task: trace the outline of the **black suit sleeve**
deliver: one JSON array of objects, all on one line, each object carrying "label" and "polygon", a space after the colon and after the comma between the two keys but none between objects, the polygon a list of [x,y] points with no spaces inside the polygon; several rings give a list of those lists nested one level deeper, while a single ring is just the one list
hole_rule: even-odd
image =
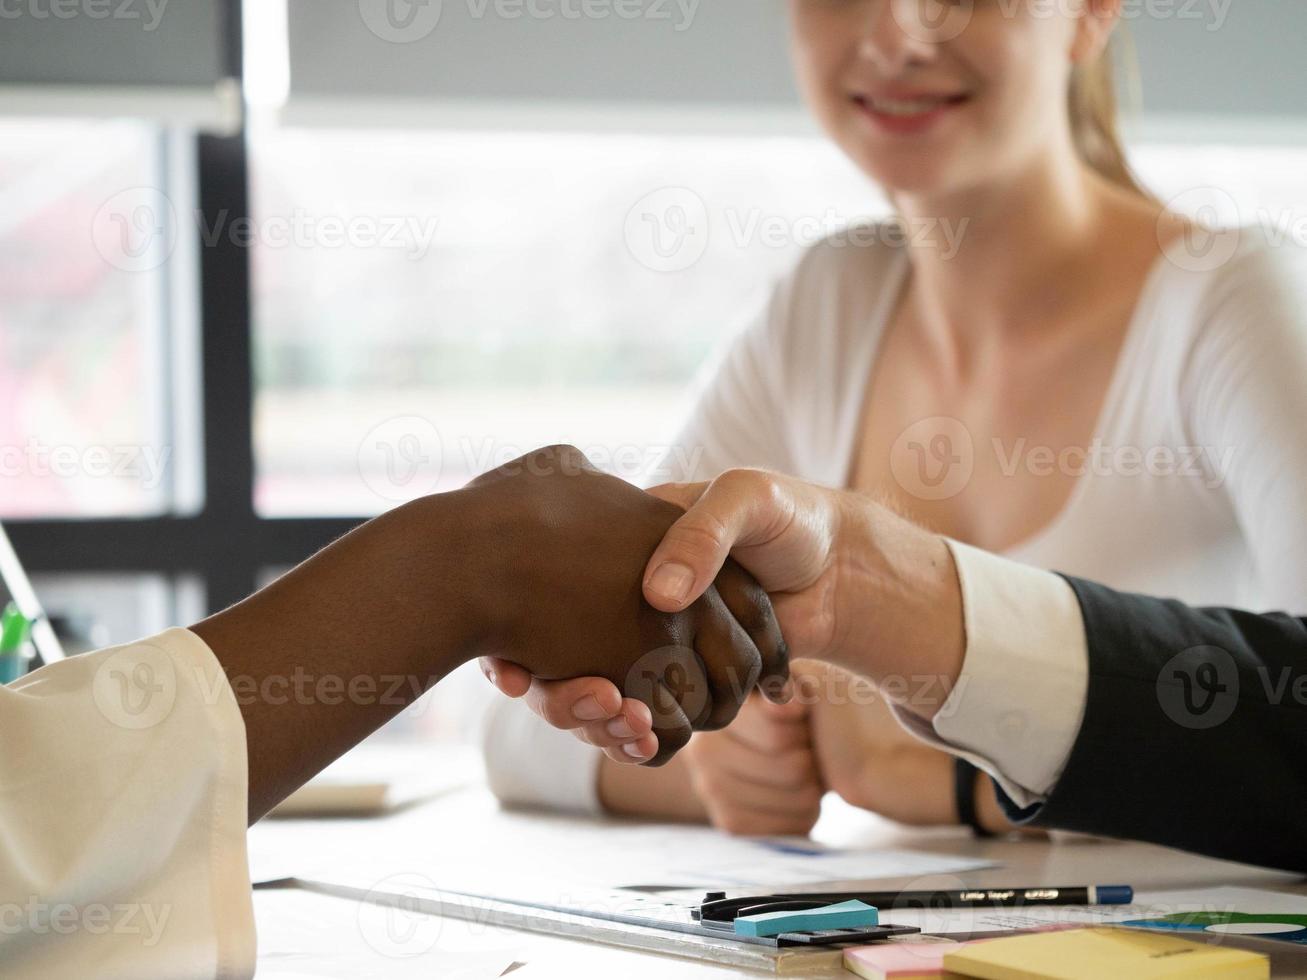
[{"label": "black suit sleeve", "polygon": [[1090,660],[1085,718],[1068,762],[1047,802],[1023,811],[1003,797],[1011,817],[1033,824],[1154,842],[1218,857],[1307,872],[1307,621],[1282,614],[1261,615],[1222,609],[1195,609],[1178,602],[1119,593],[1094,583],[1067,578],[1079,600],[1085,624]]}]

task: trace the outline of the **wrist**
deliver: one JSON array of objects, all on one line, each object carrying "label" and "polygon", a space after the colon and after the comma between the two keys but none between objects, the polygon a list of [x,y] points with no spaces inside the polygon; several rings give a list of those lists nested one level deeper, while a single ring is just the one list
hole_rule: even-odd
[{"label": "wrist", "polygon": [[999,801],[993,781],[986,775],[982,774],[977,780],[975,801],[977,817],[981,826],[990,834],[999,835],[1008,833],[1015,829],[1015,825],[1008,819]]},{"label": "wrist", "polygon": [[468,488],[413,500],[380,519],[394,518],[381,547],[391,555],[383,588],[392,596],[399,615],[406,617],[422,609],[429,615],[412,617],[410,645],[419,658],[438,657],[449,671],[480,656],[504,652],[501,644],[511,612],[513,560],[503,545],[504,515],[497,517],[484,489]]},{"label": "wrist", "polygon": [[845,496],[835,559],[839,570],[836,600],[842,634],[830,659],[877,682],[887,699],[931,720],[948,698],[961,672],[965,651],[965,633],[961,587],[952,555],[945,538],[922,529],[885,508],[853,495]]}]

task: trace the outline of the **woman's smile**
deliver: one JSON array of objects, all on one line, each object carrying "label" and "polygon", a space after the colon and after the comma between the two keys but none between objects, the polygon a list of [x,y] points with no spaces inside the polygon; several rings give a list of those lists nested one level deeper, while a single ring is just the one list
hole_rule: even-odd
[{"label": "woman's smile", "polygon": [[898,91],[855,93],[849,97],[862,115],[873,123],[878,130],[894,135],[917,135],[933,128],[942,120],[970,101],[970,96],[964,93],[953,94]]}]

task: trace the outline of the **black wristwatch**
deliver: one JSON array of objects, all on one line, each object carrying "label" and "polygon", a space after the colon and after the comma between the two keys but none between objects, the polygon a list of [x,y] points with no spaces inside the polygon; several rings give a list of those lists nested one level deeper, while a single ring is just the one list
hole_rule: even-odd
[{"label": "black wristwatch", "polygon": [[981,824],[976,811],[975,788],[980,770],[968,761],[960,757],[955,759],[954,777],[956,808],[959,823],[971,828],[974,835],[979,838],[990,838],[996,835]]}]

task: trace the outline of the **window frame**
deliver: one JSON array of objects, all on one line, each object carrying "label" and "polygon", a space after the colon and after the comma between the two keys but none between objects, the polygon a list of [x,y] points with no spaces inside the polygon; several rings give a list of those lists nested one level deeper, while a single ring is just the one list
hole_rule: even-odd
[{"label": "window frame", "polygon": [[[147,574],[164,575],[175,584],[194,578],[203,584],[208,611],[215,612],[248,596],[265,581],[268,569],[290,567],[366,520],[362,518],[285,518],[260,516],[254,508],[253,379],[250,249],[235,236],[220,236],[211,245],[202,242],[197,228],[193,250],[198,259],[200,447],[178,446],[179,456],[200,456],[202,501],[196,510],[194,495],[176,485],[187,477],[178,473],[173,485],[176,513],[150,517],[7,519],[4,527],[29,574],[72,573]],[[228,223],[250,216],[248,132],[244,120],[232,135],[193,134],[194,182],[203,227],[215,227],[219,216]],[[167,331],[172,377],[186,383],[187,373],[175,363],[187,324],[177,310],[195,298],[181,295],[194,277],[170,273]],[[228,0],[223,6],[228,74],[239,81],[243,76],[240,0]],[[165,426],[175,440],[188,441],[195,426],[188,426],[182,406],[171,404]]]}]

